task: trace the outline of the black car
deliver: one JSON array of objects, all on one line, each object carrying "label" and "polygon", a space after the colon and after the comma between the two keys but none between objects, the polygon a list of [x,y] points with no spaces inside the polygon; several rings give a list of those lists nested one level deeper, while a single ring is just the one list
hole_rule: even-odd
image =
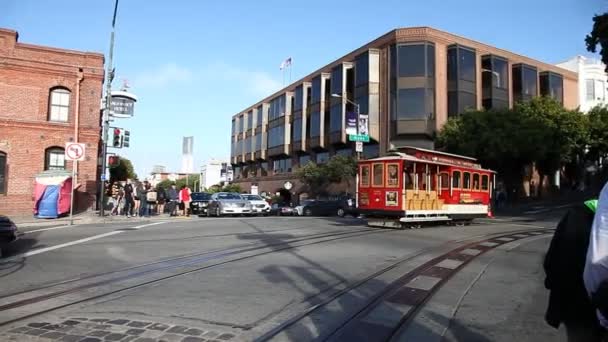
[{"label": "black car", "polygon": [[331,216],[336,215],[342,217],[349,215],[355,217],[359,216],[354,205],[354,200],[343,199],[341,200],[314,200],[306,201],[303,206],[302,211],[303,216]]},{"label": "black car", "polygon": [[8,217],[0,215],[0,257],[2,254],[2,248],[11,243],[17,240],[19,234],[18,230],[16,226]]},{"label": "black car", "polygon": [[294,207],[287,203],[273,203],[270,210],[270,215],[283,216],[293,216],[297,215],[297,212]]},{"label": "black car", "polygon": [[211,194],[203,192],[193,192],[191,196],[190,208],[191,214],[195,215],[202,216],[207,214],[207,210],[208,204],[211,199]]}]

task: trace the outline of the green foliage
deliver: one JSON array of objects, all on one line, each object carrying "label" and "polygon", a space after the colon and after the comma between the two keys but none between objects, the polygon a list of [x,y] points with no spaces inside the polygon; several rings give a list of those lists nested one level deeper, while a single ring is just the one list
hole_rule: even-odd
[{"label": "green foliage", "polygon": [[115,167],[110,168],[110,182],[121,181],[125,181],[128,179],[137,179],[137,176],[135,172],[131,161],[124,157],[119,157],[119,164]]},{"label": "green foliage", "polygon": [[240,185],[236,184],[225,184],[227,185],[216,184],[207,189],[206,188],[206,192],[212,193],[221,192],[232,192],[241,193],[241,189]]},{"label": "green foliage", "polygon": [[600,53],[603,63],[607,66],[606,70],[608,73],[608,12],[603,14],[594,16],[593,19],[594,24],[591,32],[586,36],[585,41],[587,49],[590,52],[595,53],[597,45],[599,44],[601,48]]},{"label": "green foliage", "polygon": [[301,182],[307,186],[309,191],[316,194],[322,192],[325,187],[331,183],[339,183],[343,181],[350,183],[355,176],[357,171],[357,163],[355,159],[349,156],[335,156],[330,158],[327,163],[319,165],[313,162],[310,162],[296,170],[295,174]]},{"label": "green foliage", "polygon": [[187,185],[192,191],[196,190],[200,180],[200,175],[196,174],[192,174],[187,177],[181,178],[175,181],[172,181],[167,179],[162,181],[157,184],[157,188],[164,189],[168,189],[172,184],[176,184],[176,188],[179,190],[182,186]]},{"label": "green foliage", "polygon": [[471,111],[449,120],[440,132],[437,139],[438,146],[449,152],[476,157],[485,166],[496,170],[509,186],[514,186],[523,179],[525,166],[536,163],[540,173],[546,175],[558,170],[560,166],[574,161],[582,153],[589,139],[588,128],[588,119],[582,113],[565,109],[553,99],[540,97],[524,103],[516,104],[513,110],[506,109],[485,111]]},{"label": "green foliage", "polygon": [[604,106],[598,106],[593,108],[586,114],[589,122],[589,157],[593,160],[598,160],[599,156],[603,156],[608,154],[608,107]]}]

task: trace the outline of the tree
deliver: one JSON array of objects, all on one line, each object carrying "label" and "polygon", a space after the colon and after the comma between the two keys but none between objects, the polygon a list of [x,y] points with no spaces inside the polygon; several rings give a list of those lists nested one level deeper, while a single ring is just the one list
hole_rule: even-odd
[{"label": "tree", "polygon": [[594,16],[593,19],[594,24],[591,32],[586,36],[585,41],[587,49],[590,52],[595,53],[597,45],[599,44],[601,48],[600,53],[602,57],[602,61],[606,66],[606,70],[608,73],[608,12],[603,14]]},{"label": "tree", "polygon": [[232,192],[241,193],[241,186],[237,184],[223,184],[225,185],[220,184],[216,184],[206,189],[206,192],[212,193],[221,192]]},{"label": "tree", "polygon": [[137,176],[135,172],[131,161],[124,157],[119,157],[119,165],[110,168],[110,183],[118,181],[125,181],[128,179],[137,179]]},{"label": "tree", "polygon": [[587,113],[588,117],[589,137],[588,145],[589,147],[589,151],[588,155],[591,160],[596,161],[598,160],[600,156],[605,156],[608,152],[608,107],[604,106],[596,106]]},{"label": "tree", "polygon": [[357,172],[357,163],[355,159],[349,156],[341,156],[337,155],[329,159],[327,163],[318,165],[312,161],[296,170],[296,175],[301,182],[306,186],[311,193],[316,194],[320,193],[331,183],[336,183],[345,182],[350,185]]},{"label": "tree", "polygon": [[175,181],[170,180],[166,179],[158,183],[156,187],[165,190],[169,188],[173,184],[175,184],[177,189],[181,189],[182,186],[187,185],[191,190],[196,191],[196,185],[198,185],[200,180],[200,175],[196,174],[191,174],[187,177],[180,178]]}]

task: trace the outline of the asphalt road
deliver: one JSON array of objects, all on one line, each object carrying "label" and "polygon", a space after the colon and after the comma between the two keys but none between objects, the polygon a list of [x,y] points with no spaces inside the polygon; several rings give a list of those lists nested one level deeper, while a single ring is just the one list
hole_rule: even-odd
[{"label": "asphalt road", "polygon": [[[541,217],[508,217],[482,221],[467,227],[441,226],[415,230],[370,229],[357,219],[280,217],[262,218],[201,218],[145,221],[125,221],[102,225],[85,225],[44,230],[30,229],[0,260],[0,340],[127,341],[195,341],[272,340],[277,341],[358,340],[350,334],[351,327],[371,321],[361,315],[373,316],[376,326],[390,327],[393,340],[481,341],[516,340],[528,341],[555,340],[561,333],[548,328],[541,320],[546,301],[540,264],[550,236],[544,229],[554,227],[559,213]],[[424,295],[424,302],[391,308],[389,312],[381,308],[388,302],[381,300],[399,282],[421,283],[447,274],[451,267],[453,272]],[[442,262],[441,274],[420,273],[421,267],[459,248],[469,251],[472,244],[488,244],[488,239],[536,230],[539,235],[523,235],[491,247],[456,267]],[[381,304],[372,310],[370,304],[379,299]],[[362,340],[377,340],[369,336]]]}]

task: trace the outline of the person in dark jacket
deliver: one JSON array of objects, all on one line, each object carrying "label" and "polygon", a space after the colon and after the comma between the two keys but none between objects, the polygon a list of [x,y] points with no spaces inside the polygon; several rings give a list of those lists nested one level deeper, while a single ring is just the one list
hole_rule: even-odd
[{"label": "person in dark jacket", "polygon": [[170,216],[176,216],[177,202],[178,204],[179,197],[177,189],[175,184],[172,184],[170,188],[168,189],[167,194],[167,199],[169,202],[169,210]]},{"label": "person in dark jacket", "polygon": [[588,201],[570,209],[558,224],[544,261],[544,269],[546,274],[545,287],[550,290],[549,301],[545,317],[546,322],[557,329],[563,322],[566,328],[568,341],[601,341],[602,329],[595,313],[596,309],[588,295],[584,284],[583,277],[592,224],[594,217],[594,201]]},{"label": "person in dark jacket", "polygon": [[131,217],[133,214],[134,204],[135,206],[134,197],[134,190],[131,179],[128,179],[126,184],[124,187],[124,212],[127,217]]}]

